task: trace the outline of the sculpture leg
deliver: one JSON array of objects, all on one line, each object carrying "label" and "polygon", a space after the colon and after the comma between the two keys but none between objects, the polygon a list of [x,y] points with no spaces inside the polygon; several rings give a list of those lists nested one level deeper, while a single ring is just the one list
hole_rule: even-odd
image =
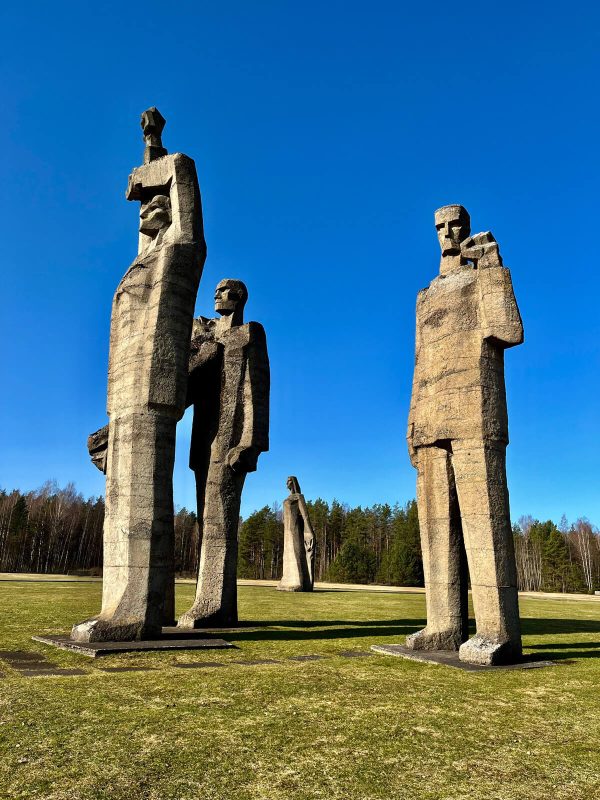
[{"label": "sculpture leg", "polygon": [[144,639],[160,634],[165,614],[165,599],[169,594],[173,581],[174,533],[172,480],[175,449],[176,419],[147,412],[137,412],[110,421],[108,449],[104,538],[103,601],[99,616],[75,626],[70,637],[78,641],[99,641]]},{"label": "sculpture leg", "polygon": [[473,602],[476,620],[476,635],[460,647],[460,660],[481,664],[508,663],[519,659],[522,654],[514,546],[511,528],[505,464],[505,447],[502,443],[464,442],[453,443],[453,461],[471,582]]},{"label": "sculpture leg", "polygon": [[415,650],[457,650],[468,634],[467,586],[465,576],[465,566],[452,469],[448,450],[436,447],[421,447],[419,451],[417,490],[417,499],[426,591],[427,627],[407,637],[406,646]]},{"label": "sculpture leg", "polygon": [[191,609],[180,617],[178,625],[183,628],[215,627],[236,625],[238,621],[237,610],[237,563],[239,512],[245,474],[235,474],[228,465],[222,462],[212,461],[209,470],[206,487],[203,527],[198,580],[195,601]]}]

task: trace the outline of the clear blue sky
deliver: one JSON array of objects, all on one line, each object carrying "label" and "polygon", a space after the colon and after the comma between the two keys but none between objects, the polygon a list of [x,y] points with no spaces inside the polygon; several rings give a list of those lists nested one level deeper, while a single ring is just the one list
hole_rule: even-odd
[{"label": "clear blue sky", "polygon": [[[246,482],[242,513],[286,497],[286,475],[297,474],[307,497],[337,498],[354,505],[412,499],[416,482],[404,441],[412,378],[415,296],[438,272],[439,251],[432,219],[435,207],[460,202],[471,212],[473,230],[493,230],[512,275],[527,334],[524,345],[507,352],[506,367],[511,437],[508,462],[513,519],[526,512],[545,519],[585,515],[600,524],[598,184],[600,14],[596,3],[298,2],[37,2],[5,4],[2,13],[0,148],[3,156],[2,221],[2,389],[0,395],[0,487],[30,489],[50,478],[74,482],[85,495],[103,493],[103,478],[87,460],[86,435],[104,423],[109,322],[112,294],[136,252],[137,208],[123,199],[127,175],[143,156],[139,114],[155,104],[167,119],[165,146],[195,158],[203,197],[208,254],[196,312],[211,315],[214,286],[224,276],[244,279],[250,289],[247,317],[264,323],[272,365],[271,450]],[[194,507],[193,475],[187,467],[190,419],[181,422],[175,480],[176,503]]]}]

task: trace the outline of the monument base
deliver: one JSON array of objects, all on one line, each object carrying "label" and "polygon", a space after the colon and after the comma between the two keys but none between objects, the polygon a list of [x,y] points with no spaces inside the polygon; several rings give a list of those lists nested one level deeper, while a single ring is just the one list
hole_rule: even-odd
[{"label": "monument base", "polygon": [[552,666],[556,663],[548,660],[533,661],[523,660],[513,664],[491,665],[479,665],[460,661],[458,651],[440,650],[435,651],[413,650],[401,645],[372,645],[371,649],[376,652],[403,658],[414,661],[447,666],[465,671],[477,672],[482,671],[514,669],[531,669]]},{"label": "monument base", "polygon": [[133,652],[236,648],[236,646],[222,639],[212,637],[205,631],[183,631],[174,627],[164,627],[161,636],[150,640],[128,641],[77,642],[64,635],[32,636],[33,640],[62,649],[74,652],[94,658],[105,655],[112,655]]}]

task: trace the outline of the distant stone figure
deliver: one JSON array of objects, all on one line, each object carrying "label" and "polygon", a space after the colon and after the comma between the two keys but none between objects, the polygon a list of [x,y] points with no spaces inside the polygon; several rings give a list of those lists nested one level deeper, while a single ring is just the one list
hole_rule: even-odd
[{"label": "distant stone figure", "polygon": [[126,198],[141,202],[138,255],[115,291],[111,319],[107,411],[110,420],[106,437],[103,428],[89,438],[93,461],[106,473],[106,506],[104,532],[103,608],[98,616],[73,627],[72,638],[78,641],[134,640],[158,636],[164,621],[172,616],[174,537],[172,476],[174,462],[176,425],[185,410],[191,333],[196,296],[206,254],[200,196],[194,161],[181,154],[167,155],[160,138],[165,121],[154,107],[142,114],[142,126],[146,143],[143,165],[130,174]]},{"label": "distant stone figure", "polygon": [[248,295],[246,287],[240,280],[225,279],[218,284],[215,295],[215,309],[221,319],[195,318],[192,336],[187,405],[193,404],[194,410],[189,466],[195,472],[200,548],[198,581],[194,604],[179,620],[179,628],[236,625],[238,620],[236,583],[239,517],[241,496],[246,474],[256,470],[258,456],[269,448],[269,365],[264,328],[257,322],[243,323],[243,311]]},{"label": "distant stone figure", "polygon": [[[470,237],[470,216],[461,205],[449,205],[435,212],[435,221],[442,252],[439,276],[417,295],[415,368],[407,437],[411,461],[418,471],[417,495],[426,587],[427,627],[407,638],[407,647],[417,650],[458,649],[460,660],[480,664],[493,664],[517,660],[522,653],[515,564],[505,464],[508,429],[504,376],[504,350],[523,342],[523,328],[508,269],[503,267],[495,239],[489,232]],[[468,640],[467,565],[471,583],[477,630],[475,636]]]},{"label": "distant stone figure", "polygon": [[283,501],[284,529],[283,574],[277,590],[295,592],[309,592],[313,590],[314,582],[315,538],[304,496],[301,492],[298,479],[292,475],[286,480],[290,495]]}]

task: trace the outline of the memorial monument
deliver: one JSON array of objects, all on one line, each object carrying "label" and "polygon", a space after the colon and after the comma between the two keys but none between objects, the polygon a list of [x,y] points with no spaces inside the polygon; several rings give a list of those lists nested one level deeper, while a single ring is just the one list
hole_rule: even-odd
[{"label": "memorial monument", "polygon": [[180,617],[178,627],[185,628],[237,625],[237,560],[240,501],[246,474],[256,470],[258,457],[269,448],[269,399],[270,377],[265,332],[258,322],[243,323],[243,314],[248,295],[246,287],[240,280],[225,279],[218,284],[215,294],[215,310],[221,317],[214,319],[198,318],[194,320],[191,348],[187,404],[194,407],[189,467],[195,472],[200,549],[198,580],[195,600],[191,608]]},{"label": "memorial monument", "polygon": [[118,286],[113,301],[110,332],[107,411],[110,425],[90,437],[89,443],[94,463],[106,472],[106,507],[104,527],[104,563],[102,608],[99,615],[73,627],[71,639],[86,642],[145,639],[159,635],[164,621],[172,621],[174,528],[172,480],[176,424],[185,411],[191,334],[196,296],[206,254],[199,187],[194,162],[183,154],[168,155],[160,140],[165,121],[154,107],[143,113],[141,122],[145,141],[144,164],[131,172],[126,199],[140,202],[138,254]]},{"label": "memorial monument", "polygon": [[[515,564],[505,464],[508,428],[504,373],[504,351],[523,342],[523,328],[508,269],[503,266],[497,243],[489,232],[470,237],[470,216],[461,205],[449,205],[435,212],[435,222],[441,249],[440,275],[417,295],[416,356],[407,438],[411,461],[418,471],[417,498],[426,587],[427,627],[407,637],[406,646],[414,650],[459,650],[460,661],[490,665],[515,661],[522,655]],[[476,635],[468,640],[467,617],[467,574],[470,578],[476,621]]]},{"label": "memorial monument", "polygon": [[291,494],[283,501],[284,535],[283,570],[281,582],[277,585],[277,590],[293,592],[309,592],[313,590],[314,584],[315,538],[304,496],[301,492],[298,480],[294,475],[287,478],[287,486]]}]

